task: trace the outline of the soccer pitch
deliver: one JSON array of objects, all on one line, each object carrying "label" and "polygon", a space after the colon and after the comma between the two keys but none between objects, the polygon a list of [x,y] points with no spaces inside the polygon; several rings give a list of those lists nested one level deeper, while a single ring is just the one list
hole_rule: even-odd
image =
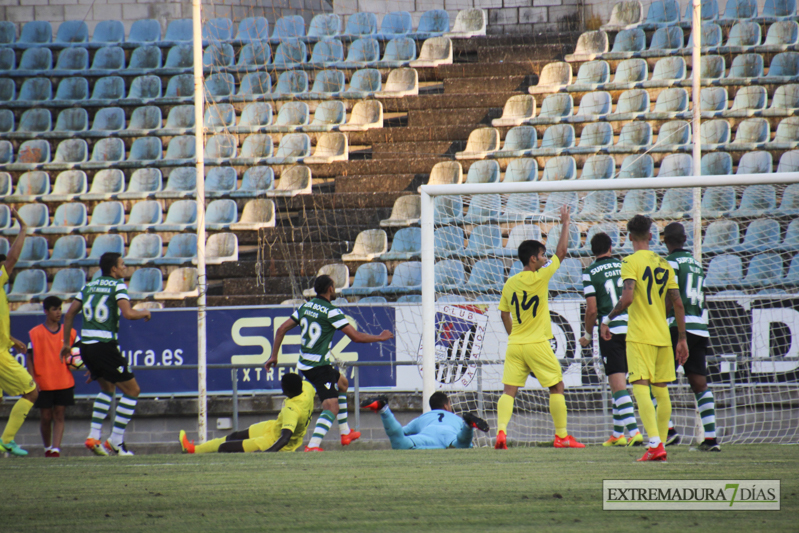
[{"label": "soccer pitch", "polygon": [[[426,451],[358,451],[356,443],[347,452],[271,454],[156,455],[112,458],[0,459],[0,477],[5,491],[0,502],[0,529],[5,533],[28,531],[255,531],[510,531],[626,531],[659,528],[675,531],[795,531],[799,505],[799,446],[766,445],[724,446],[721,454],[690,452],[687,446],[670,447],[668,463],[635,463],[643,449],[589,447],[583,450],[559,450],[547,448],[514,448],[501,452],[490,449]],[[640,511],[602,512],[602,479],[654,479],[781,479],[782,508],[777,512]]]}]

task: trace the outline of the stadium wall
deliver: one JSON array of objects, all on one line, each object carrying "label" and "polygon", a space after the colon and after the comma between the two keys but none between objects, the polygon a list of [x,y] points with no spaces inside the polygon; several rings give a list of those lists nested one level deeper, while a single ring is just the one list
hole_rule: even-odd
[{"label": "stadium wall", "polygon": [[[147,18],[159,20],[164,35],[168,24],[172,20],[192,17],[192,0],[0,0],[0,19],[15,22],[19,30],[26,22],[38,20],[51,22],[55,34],[60,23],[71,20],[86,20],[91,36],[96,25],[103,20],[119,20],[123,22],[127,34],[134,21]],[[222,5],[203,1],[204,18],[228,17],[236,23],[247,17],[263,16],[269,20],[271,27],[279,17],[290,15],[302,15],[307,25],[315,14],[332,12],[332,5],[326,0],[232,0],[228,0]]]}]

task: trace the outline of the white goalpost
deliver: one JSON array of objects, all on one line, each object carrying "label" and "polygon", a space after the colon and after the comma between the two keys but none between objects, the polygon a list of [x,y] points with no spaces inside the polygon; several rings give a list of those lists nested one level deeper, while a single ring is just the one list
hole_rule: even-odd
[{"label": "white goalpost", "polygon": [[[550,284],[550,307],[554,332],[553,348],[563,367],[570,432],[583,442],[603,442],[611,428],[608,383],[598,355],[576,343],[583,330],[582,269],[591,264],[590,237],[600,230],[612,235],[614,254],[622,257],[633,252],[626,237],[626,221],[640,211],[653,218],[653,249],[664,256],[668,254],[658,236],[668,222],[682,221],[689,236],[688,248],[704,242],[701,260],[707,277],[698,286],[710,315],[709,385],[716,396],[717,421],[722,442],[795,442],[799,431],[799,240],[793,245],[797,214],[789,209],[799,191],[799,172],[626,179],[508,182],[488,184],[430,185],[421,186],[422,340],[419,357],[423,380],[423,406],[434,391],[443,390],[449,393],[456,411],[477,411],[494,426],[507,338],[497,308],[503,283],[521,268],[516,257],[517,244],[531,237],[543,241],[551,254],[560,231],[557,208],[565,203],[573,207],[569,254]],[[551,440],[552,429],[544,390],[532,376],[520,392],[508,436],[523,446]],[[701,424],[697,424],[694,397],[681,370],[672,389],[675,428],[688,439],[701,439]],[[480,435],[477,443],[489,446],[491,438]],[[694,238],[694,220],[702,232]]]}]

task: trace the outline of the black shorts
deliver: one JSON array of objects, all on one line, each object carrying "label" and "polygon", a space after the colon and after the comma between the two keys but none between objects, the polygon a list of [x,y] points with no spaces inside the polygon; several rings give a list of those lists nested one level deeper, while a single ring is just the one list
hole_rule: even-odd
[{"label": "black shorts", "polygon": [[599,336],[599,346],[600,354],[603,360],[606,375],[609,376],[613,374],[620,373],[627,374],[626,345],[626,334],[612,334],[611,340],[606,341]]},{"label": "black shorts", "polygon": [[33,406],[40,409],[50,409],[56,406],[71,406],[75,404],[74,399],[74,386],[66,389],[44,391],[44,390],[39,391],[37,399]]},{"label": "black shorts", "polygon": [[111,383],[115,383],[128,381],[134,378],[134,374],[128,370],[128,363],[126,358],[122,356],[116,343],[107,343],[100,342],[96,343],[88,344],[81,343],[80,348],[81,356],[86,368],[90,371],[92,381],[101,378]]},{"label": "black shorts", "polygon": [[303,375],[314,387],[321,401],[329,399],[338,398],[338,388],[337,383],[340,377],[340,372],[331,365],[323,365],[325,366],[314,367],[308,370],[301,370]]},{"label": "black shorts", "polygon": [[[709,342],[709,338],[693,334],[688,332],[686,336],[689,354],[688,360],[682,365],[686,375],[691,374],[703,376],[707,376],[706,356],[708,351]],[[676,327],[670,328],[673,350],[675,354],[675,369],[679,366],[676,362],[676,348],[678,340],[678,331]]]}]

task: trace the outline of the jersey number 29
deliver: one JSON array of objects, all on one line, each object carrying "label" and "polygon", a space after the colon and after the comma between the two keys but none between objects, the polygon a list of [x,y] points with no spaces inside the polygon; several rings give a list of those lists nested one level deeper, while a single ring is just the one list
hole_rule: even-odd
[{"label": "jersey number 29", "polygon": [[[322,333],[322,327],[316,322],[309,322],[307,317],[303,317],[300,322],[302,329],[301,335],[302,345],[307,348],[312,348],[319,339]],[[306,340],[306,334],[308,334],[308,338]]]},{"label": "jersey number 29", "polygon": [[96,295],[92,295],[82,306],[82,311],[85,319],[88,323],[93,320],[98,323],[105,323],[109,317],[109,309],[106,304],[106,302],[109,296],[105,295],[100,298],[96,305],[93,305],[93,301]]}]

